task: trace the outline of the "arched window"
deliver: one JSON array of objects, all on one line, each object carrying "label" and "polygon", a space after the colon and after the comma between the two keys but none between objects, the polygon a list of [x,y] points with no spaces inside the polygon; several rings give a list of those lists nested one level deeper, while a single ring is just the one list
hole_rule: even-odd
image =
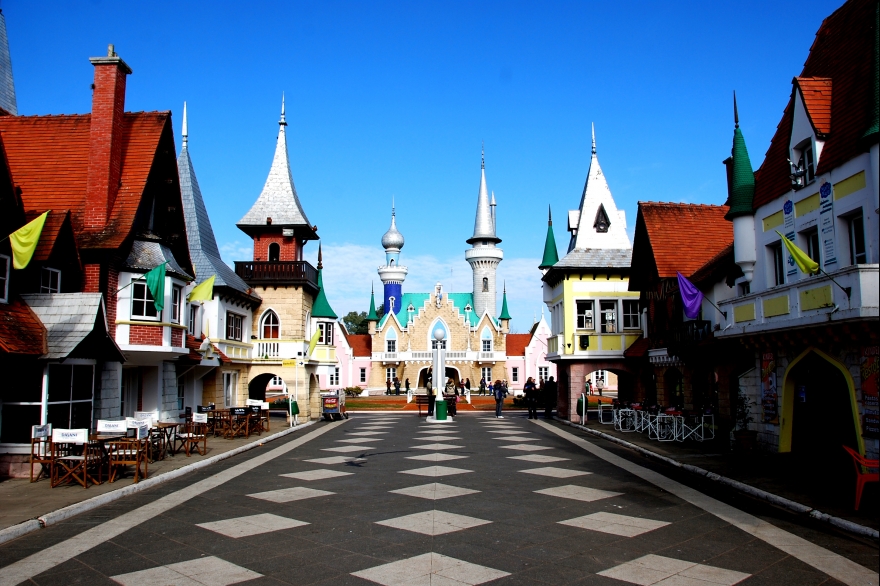
[{"label": "arched window", "polygon": [[[428,334],[431,349],[447,349],[449,340],[449,331],[445,324],[442,320],[436,320],[429,329]],[[435,337],[434,332],[439,329],[443,331],[443,336],[439,342]]]},{"label": "arched window", "polygon": [[280,337],[280,321],[276,313],[269,309],[264,315],[261,321],[261,337],[264,339],[276,339]]},{"label": "arched window", "polygon": [[271,243],[268,248],[268,262],[276,262],[280,261],[280,245],[277,243]]},{"label": "arched window", "polygon": [[397,334],[393,327],[388,330],[386,337],[386,352],[397,352]]},{"label": "arched window", "polygon": [[486,352],[491,352],[492,350],[493,337],[488,327],[484,327],[481,334],[481,351]]},{"label": "arched window", "polygon": [[484,292],[488,292],[489,290],[489,281],[487,277],[483,277],[482,282],[482,291]]}]

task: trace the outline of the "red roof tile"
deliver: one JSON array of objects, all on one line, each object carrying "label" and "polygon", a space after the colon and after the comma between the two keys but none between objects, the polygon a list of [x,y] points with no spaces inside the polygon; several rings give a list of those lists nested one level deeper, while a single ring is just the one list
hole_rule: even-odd
[{"label": "red roof tile", "polygon": [[[850,0],[824,20],[817,33],[801,75],[793,81],[805,88],[804,95],[812,94],[807,105],[817,130],[828,128],[828,134],[816,173],[821,174],[842,164],[865,151],[860,139],[871,122],[873,67],[871,57],[875,35],[873,28],[876,22],[876,0]],[[793,114],[793,91],[756,178],[755,209],[787,193],[791,188],[789,158],[789,146]],[[832,79],[834,91],[829,100],[831,108],[827,114],[823,113],[825,97],[815,96],[815,81],[807,81],[809,93],[801,80]]]},{"label": "red roof tile", "polygon": [[347,339],[355,357],[371,357],[372,351],[372,336],[365,334],[348,334]]},{"label": "red roof tile", "polygon": [[651,342],[649,338],[640,337],[624,351],[624,358],[637,358],[644,357],[649,349],[651,349]]},{"label": "red roof tile", "polygon": [[675,277],[677,272],[689,276],[734,241],[732,223],[724,219],[728,206],[720,206],[654,202],[639,202],[637,222],[634,240],[633,273],[649,270],[652,259],[658,279]]},{"label": "red roof tile", "polygon": [[531,341],[532,335],[530,334],[508,334],[506,338],[506,356],[524,356],[526,348]]},{"label": "red roof tile", "polygon": [[[40,236],[40,240],[34,253],[33,259],[37,261],[44,261],[48,260],[52,253],[65,224],[68,223],[67,230],[70,230],[69,221],[69,210],[51,210],[47,218]],[[26,222],[29,222],[45,212],[41,211],[28,211],[26,214]]]},{"label": "red roof tile", "polygon": [[89,238],[86,242],[82,231],[87,182],[91,115],[32,116],[24,117],[0,116],[0,131],[14,181],[21,189],[25,208],[31,210],[70,210],[73,227],[80,242],[87,248],[116,248],[129,236],[165,126],[170,122],[170,112],[140,112],[125,114],[124,125],[121,184],[107,228],[98,238]]},{"label": "red roof tile", "polygon": [[44,326],[25,302],[20,299],[13,299],[7,304],[0,304],[0,352],[10,354],[21,355],[40,356],[47,353],[46,336],[46,331]]},{"label": "red roof tile", "polygon": [[808,115],[816,132],[821,137],[828,134],[831,130],[831,110],[832,82],[831,78],[807,77],[797,77],[794,81],[800,88]]}]

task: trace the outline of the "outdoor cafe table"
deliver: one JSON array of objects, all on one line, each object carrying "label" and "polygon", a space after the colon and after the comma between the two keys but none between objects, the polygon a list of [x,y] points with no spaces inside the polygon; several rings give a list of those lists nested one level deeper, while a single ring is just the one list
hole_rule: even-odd
[{"label": "outdoor cafe table", "polygon": [[174,455],[174,437],[177,428],[180,424],[176,422],[159,421],[152,427],[158,431],[158,437],[160,438],[159,447],[159,451],[156,460],[164,460],[166,454]]}]

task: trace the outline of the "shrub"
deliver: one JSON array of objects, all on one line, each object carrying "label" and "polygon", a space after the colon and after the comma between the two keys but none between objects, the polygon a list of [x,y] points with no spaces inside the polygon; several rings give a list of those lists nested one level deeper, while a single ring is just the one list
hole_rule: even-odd
[{"label": "shrub", "polygon": [[357,397],[362,394],[363,390],[360,386],[355,386],[353,387],[347,387],[343,389],[346,396],[351,397]]}]

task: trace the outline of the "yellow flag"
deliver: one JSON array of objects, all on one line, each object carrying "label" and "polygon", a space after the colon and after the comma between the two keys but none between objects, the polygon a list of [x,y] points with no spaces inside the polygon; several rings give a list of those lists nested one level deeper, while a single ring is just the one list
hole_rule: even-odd
[{"label": "yellow flag", "polygon": [[213,288],[216,275],[212,275],[202,283],[193,288],[187,298],[188,301],[211,301],[213,298]]},{"label": "yellow flag", "polygon": [[27,267],[33,255],[39,241],[42,230],[49,212],[48,210],[41,215],[11,234],[9,237],[13,255],[13,265],[15,269],[23,269]]},{"label": "yellow flag", "polygon": [[320,337],[321,330],[316,328],[316,330],[311,338],[308,351],[307,356],[310,357],[316,346]]},{"label": "yellow flag", "polygon": [[782,241],[788,252],[790,254],[801,271],[808,274],[813,274],[819,272],[819,264],[810,258],[809,255],[798,247],[786,237],[785,237],[777,229],[776,232],[781,237]]}]

